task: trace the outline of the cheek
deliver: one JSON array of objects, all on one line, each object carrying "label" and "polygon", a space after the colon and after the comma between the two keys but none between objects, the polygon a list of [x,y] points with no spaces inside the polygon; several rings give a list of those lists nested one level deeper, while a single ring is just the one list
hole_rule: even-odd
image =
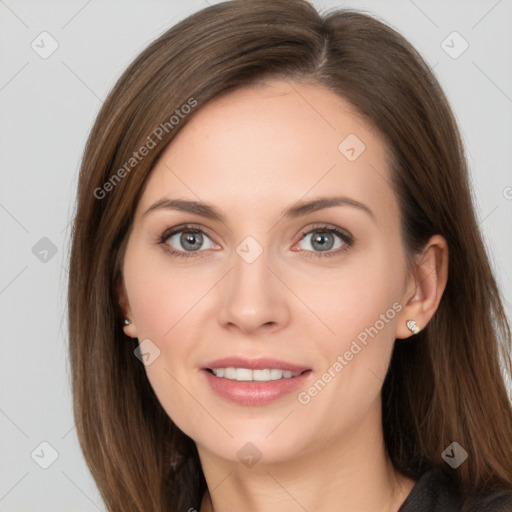
[{"label": "cheek", "polygon": [[[192,266],[179,268],[156,251],[139,250],[135,245],[132,249],[127,248],[123,271],[131,310],[136,321],[137,335],[139,343],[149,343],[151,354],[157,354],[145,368],[149,381],[162,405],[170,417],[182,428],[178,420],[183,417],[195,419],[196,410],[190,410],[190,397],[187,393],[192,372],[197,371],[191,356],[197,344],[197,337],[193,334],[201,323],[194,320],[203,315],[203,308],[207,303],[208,293],[218,279],[215,273],[210,272],[202,277]],[[204,419],[199,415],[196,420]]]},{"label": "cheek", "polygon": [[[362,414],[378,396],[386,374],[395,340],[397,317],[403,306],[400,302],[404,271],[404,264],[398,255],[388,256],[387,251],[375,252],[371,256],[355,258],[338,272],[332,272],[328,281],[318,281],[321,286],[310,288],[306,300],[326,325],[316,322],[319,335],[315,339],[315,350],[322,355],[322,365],[318,377],[329,382],[324,388],[322,382],[317,386],[321,393],[312,388],[311,396],[306,388],[302,403],[313,401],[312,408],[319,411],[333,403],[341,405],[333,414],[338,422],[347,421],[343,411],[351,410],[355,418]],[[305,287],[301,293],[306,294]]]},{"label": "cheek", "polygon": [[125,282],[132,311],[137,323],[138,339],[147,338],[163,341],[171,336],[181,323],[187,320],[189,313],[193,313],[194,306],[204,297],[213,284],[212,273],[206,279],[198,278],[197,273],[192,266],[188,267],[180,267],[165,256],[164,251],[159,248],[150,251],[136,248],[134,243],[134,249],[126,253],[124,269]]},{"label": "cheek", "polygon": [[397,312],[401,309],[400,301],[403,283],[403,265],[398,256],[389,257],[384,253],[377,252],[370,255],[353,256],[346,264],[342,263],[338,269],[334,269],[323,277],[318,276],[314,282],[304,277],[297,277],[301,287],[297,292],[324,323],[317,322],[319,331],[327,344],[325,348],[329,353],[329,348],[339,350],[362,333],[362,339],[366,330],[376,326],[382,337],[393,338]]},{"label": "cheek", "polygon": [[320,287],[308,297],[331,332],[318,324],[324,334],[318,337],[316,350],[323,355],[323,365],[313,386],[305,390],[298,400],[309,413],[321,416],[329,415],[333,423],[333,433],[341,423],[348,428],[361,420],[378,397],[386,374],[395,339],[395,329],[398,315],[404,305],[400,303],[405,264],[399,255],[384,249],[355,258],[338,272],[333,272],[327,288]]}]

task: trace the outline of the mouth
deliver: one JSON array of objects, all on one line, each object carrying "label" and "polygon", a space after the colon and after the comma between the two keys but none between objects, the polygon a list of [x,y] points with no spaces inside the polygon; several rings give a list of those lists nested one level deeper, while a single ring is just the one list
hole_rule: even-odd
[{"label": "mouth", "polygon": [[306,385],[312,373],[312,369],[294,364],[267,358],[263,359],[251,360],[240,358],[227,358],[209,363],[201,369],[211,389],[220,397],[240,405],[263,405],[289,394],[300,387]]},{"label": "mouth", "polygon": [[252,369],[248,368],[225,367],[223,368],[206,368],[206,370],[217,377],[231,380],[235,380],[239,382],[266,382],[297,377],[305,372],[308,372],[309,370],[294,372],[277,368]]}]

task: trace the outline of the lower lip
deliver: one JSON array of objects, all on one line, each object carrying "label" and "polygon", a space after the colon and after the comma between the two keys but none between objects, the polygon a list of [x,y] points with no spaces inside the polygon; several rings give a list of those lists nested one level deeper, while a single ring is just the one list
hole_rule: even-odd
[{"label": "lower lip", "polygon": [[220,396],[235,403],[243,405],[263,405],[278,399],[283,396],[292,392],[303,386],[311,373],[310,369],[298,376],[271,381],[262,382],[258,381],[239,381],[232,379],[218,377],[206,370],[203,370],[210,385],[214,392]]}]

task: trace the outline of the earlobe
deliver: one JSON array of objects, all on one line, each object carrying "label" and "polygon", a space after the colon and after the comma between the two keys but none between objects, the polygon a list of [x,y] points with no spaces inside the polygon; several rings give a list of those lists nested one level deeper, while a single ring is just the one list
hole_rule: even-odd
[{"label": "earlobe", "polygon": [[135,326],[131,320],[125,319],[124,321],[123,330],[127,336],[131,337],[132,338],[137,338],[137,335]]},{"label": "earlobe", "polygon": [[132,338],[137,338],[137,334],[135,325],[132,319],[132,315],[123,281],[120,279],[117,284],[116,288],[119,304],[124,318],[123,323],[123,330],[126,335]]},{"label": "earlobe", "polygon": [[412,320],[408,320],[406,323],[406,325],[410,331],[414,334],[418,334],[420,331],[420,329],[417,324],[416,321]]},{"label": "earlobe", "polygon": [[405,304],[398,318],[396,338],[404,339],[416,334],[426,326],[436,311],[447,283],[448,275],[448,246],[446,240],[440,235],[435,235],[430,238],[423,251],[416,258],[414,265],[412,278],[415,288],[404,297]]}]

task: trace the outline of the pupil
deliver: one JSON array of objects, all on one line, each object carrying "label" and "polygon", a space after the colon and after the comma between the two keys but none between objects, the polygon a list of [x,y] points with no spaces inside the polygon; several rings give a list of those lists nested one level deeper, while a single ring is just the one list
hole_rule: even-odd
[{"label": "pupil", "polygon": [[[188,232],[188,234],[183,233],[180,240],[183,247],[187,249],[196,250],[200,248],[202,244],[202,235],[199,233],[192,233]],[[199,242],[198,246],[194,247],[194,242],[197,245],[198,240]]]},{"label": "pupil", "polygon": [[[329,233],[321,232],[317,232],[316,236],[313,237],[313,245],[314,247],[323,251],[324,250],[328,250],[332,248],[333,244],[332,235]],[[316,243],[320,244],[318,245],[320,246],[316,247],[315,246]]]}]

